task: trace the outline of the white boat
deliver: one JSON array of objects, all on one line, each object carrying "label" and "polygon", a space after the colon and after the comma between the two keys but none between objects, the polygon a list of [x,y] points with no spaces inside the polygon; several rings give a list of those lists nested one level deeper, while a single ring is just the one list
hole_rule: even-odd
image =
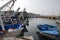
[{"label": "white boat", "polygon": [[59,24],[60,24],[60,20],[57,20],[56,23]]},{"label": "white boat", "polygon": [[[1,23],[0,26],[0,34],[4,35],[2,34],[6,33],[7,36],[7,34],[10,35],[14,36],[12,35],[16,36],[20,34],[23,28],[22,26],[25,24],[21,22],[21,25],[19,22],[19,25],[17,21],[15,21],[19,18],[20,18],[19,16],[16,20],[12,20],[14,19],[10,17],[15,16],[16,13],[17,15],[17,11],[18,12],[20,8],[17,9],[13,14],[14,15],[9,15],[11,14],[10,11],[16,0],[10,0],[10,1],[6,3],[6,4],[1,7],[0,8],[0,9],[1,10],[8,5],[8,4],[13,3],[10,8],[6,15],[4,15],[4,10],[2,13],[0,10],[0,23]],[[7,25],[4,24],[5,20],[9,20],[7,22],[9,21],[10,23],[10,19],[12,24],[5,24]],[[23,14],[25,10],[23,10],[23,13],[22,11],[21,15],[23,19],[24,22],[24,18]],[[2,16],[3,14],[3,20],[2,18],[1,14]],[[19,19],[19,21],[20,21],[20,20]]]}]

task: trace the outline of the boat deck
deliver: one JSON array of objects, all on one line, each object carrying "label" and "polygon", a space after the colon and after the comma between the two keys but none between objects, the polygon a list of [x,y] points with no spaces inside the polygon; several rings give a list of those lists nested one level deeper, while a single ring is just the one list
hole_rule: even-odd
[{"label": "boat deck", "polygon": [[33,40],[33,37],[31,36],[26,36],[18,38],[16,37],[2,37],[1,35],[0,40]]}]

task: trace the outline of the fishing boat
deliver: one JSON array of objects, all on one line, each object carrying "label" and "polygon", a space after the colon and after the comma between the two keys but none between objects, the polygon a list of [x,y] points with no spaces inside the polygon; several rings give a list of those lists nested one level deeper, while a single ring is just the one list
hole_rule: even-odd
[{"label": "fishing boat", "polygon": [[54,39],[58,37],[59,37],[59,32],[58,31],[53,29],[49,29],[49,25],[47,24],[45,25],[38,25],[37,27],[37,31],[42,35],[48,37],[52,39]]},{"label": "fishing boat", "polygon": [[[12,13],[12,16],[10,11],[16,0],[11,0],[1,7],[0,7],[0,35],[4,35],[5,34],[6,35],[6,34],[9,34],[13,36],[16,36],[19,35],[23,29],[23,26],[26,25],[23,14],[25,12],[25,8],[22,13],[19,15],[20,17],[17,17],[15,16],[18,13],[18,11],[20,8],[17,9],[16,11]],[[4,11],[3,12],[1,11],[3,8],[6,7],[8,4],[12,3],[12,4],[10,8],[6,14],[4,13]],[[22,20],[20,20],[20,17],[22,17]],[[2,17],[1,15],[3,15]],[[14,18],[11,18],[14,17]],[[20,15],[21,15],[21,16]]]},{"label": "fishing boat", "polygon": [[[23,28],[22,26],[24,25],[20,24],[16,23],[17,24],[12,24],[4,25],[4,28],[6,31],[14,33],[15,35],[19,35],[21,31]],[[0,31],[2,31],[2,28],[0,24]]]}]

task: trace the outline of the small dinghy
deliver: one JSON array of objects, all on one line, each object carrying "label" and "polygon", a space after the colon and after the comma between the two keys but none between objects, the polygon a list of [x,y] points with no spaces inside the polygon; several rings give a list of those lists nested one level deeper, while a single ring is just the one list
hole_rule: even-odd
[{"label": "small dinghy", "polygon": [[48,29],[50,28],[46,25],[47,26],[43,25],[38,25],[37,28],[38,32],[44,36],[46,36],[50,38],[57,38],[55,37],[59,36],[59,32],[58,31],[53,29]]}]

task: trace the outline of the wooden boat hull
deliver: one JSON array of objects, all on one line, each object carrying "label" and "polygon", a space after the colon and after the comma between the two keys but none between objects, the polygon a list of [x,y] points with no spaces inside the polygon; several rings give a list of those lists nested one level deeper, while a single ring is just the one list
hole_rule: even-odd
[{"label": "wooden boat hull", "polygon": [[59,32],[57,30],[49,29],[50,28],[57,28],[57,26],[54,26],[45,24],[43,25],[37,25],[37,30],[39,33],[40,34],[47,37],[52,38],[50,39],[55,39],[59,37]]},{"label": "wooden boat hull", "polygon": [[41,30],[37,29],[37,31],[38,31],[40,35],[45,36],[52,39],[56,39],[60,36],[58,34],[57,36],[55,35],[49,34],[41,32]]},{"label": "wooden boat hull", "polygon": [[[8,24],[10,25],[6,25],[4,26],[6,31],[8,31],[5,36],[11,36],[15,35],[16,36],[20,34],[23,29],[22,25],[23,26],[24,25],[18,24]],[[1,26],[0,29],[1,30],[2,30]]]},{"label": "wooden boat hull", "polygon": [[[20,34],[23,29],[24,28],[19,28],[21,29],[16,29],[12,31],[11,31],[7,31],[9,32],[8,34],[7,32],[5,36],[9,36],[8,37],[15,35],[13,36],[17,36],[20,35]],[[9,33],[11,32],[11,34],[14,34],[12,35],[9,34]]]}]

